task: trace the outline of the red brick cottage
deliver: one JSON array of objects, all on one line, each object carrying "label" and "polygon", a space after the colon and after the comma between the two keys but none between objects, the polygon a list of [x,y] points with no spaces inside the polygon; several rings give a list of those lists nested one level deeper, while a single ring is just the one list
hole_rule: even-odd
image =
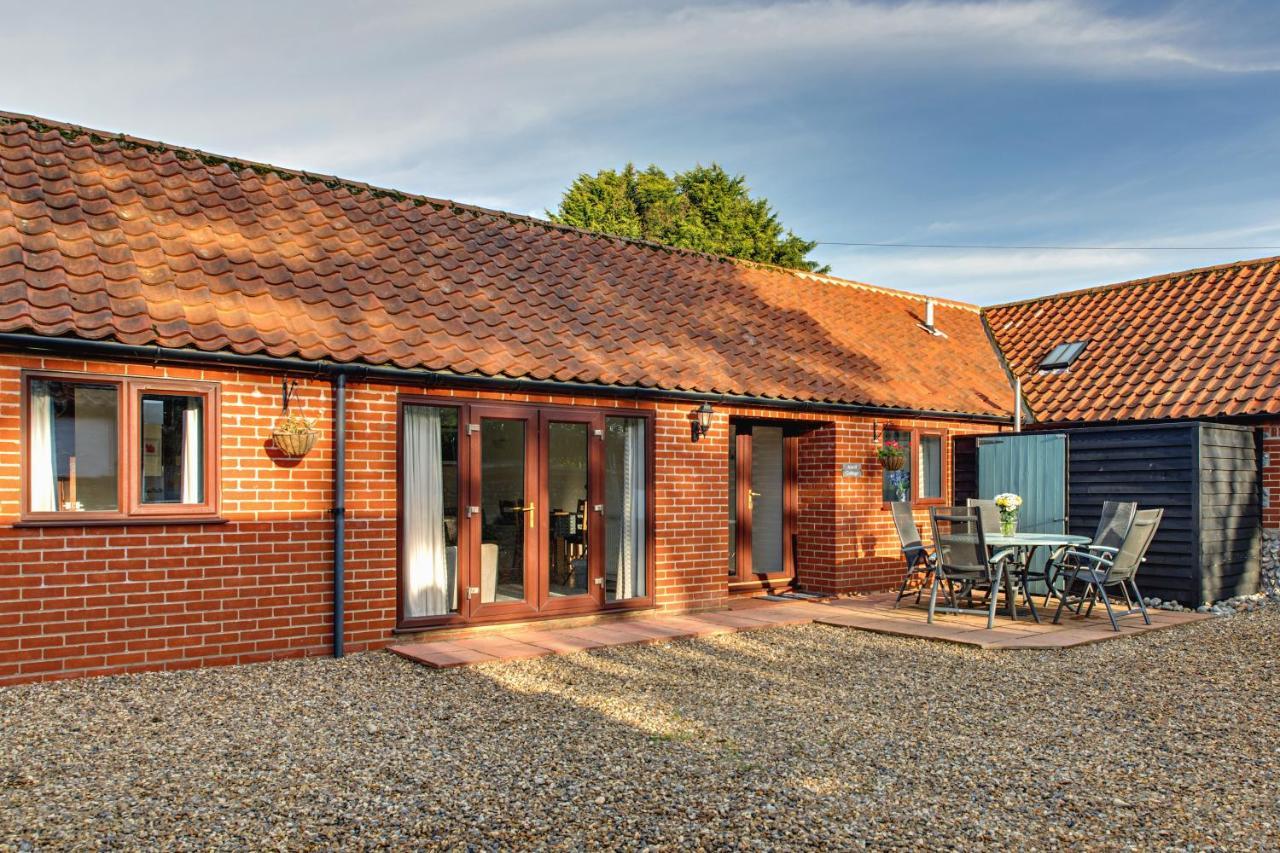
[{"label": "red brick cottage", "polygon": [[[0,118],[0,683],[370,649],[411,634],[502,622],[722,606],[730,595],[788,586],[832,592],[887,587],[897,577],[897,545],[885,504],[901,492],[922,507],[949,498],[951,435],[998,430],[1011,419],[1011,385],[974,306],[577,231],[525,218],[18,116]],[[286,413],[315,419],[319,436],[305,456],[285,455],[272,435]],[[883,472],[874,451],[888,437],[911,446],[903,473]]]}]

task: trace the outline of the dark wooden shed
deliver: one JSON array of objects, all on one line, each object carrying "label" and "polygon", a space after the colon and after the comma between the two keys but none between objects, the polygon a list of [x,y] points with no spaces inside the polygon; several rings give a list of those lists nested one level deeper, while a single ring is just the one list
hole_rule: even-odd
[{"label": "dark wooden shed", "polygon": [[[1191,606],[1258,591],[1260,579],[1261,511],[1258,447],[1254,428],[1209,422],[1181,422],[1158,424],[1067,429],[1067,470],[1063,472],[1067,498],[1067,525],[1070,533],[1091,536],[1095,530],[1104,500],[1135,500],[1141,508],[1165,508],[1165,515],[1138,580],[1143,593]],[[967,438],[956,442],[952,482],[957,500],[975,495],[977,456]]]}]

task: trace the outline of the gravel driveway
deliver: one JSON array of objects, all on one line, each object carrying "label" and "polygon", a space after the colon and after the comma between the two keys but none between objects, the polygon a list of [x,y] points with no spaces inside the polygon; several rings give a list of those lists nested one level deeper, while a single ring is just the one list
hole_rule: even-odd
[{"label": "gravel driveway", "polygon": [[1265,611],[1062,652],[991,652],[819,626],[787,628],[450,671],[430,671],[384,653],[187,672],[65,682],[0,690],[0,844],[17,846],[186,847],[472,846],[478,848],[898,846],[1220,848],[1280,848],[1280,691],[1275,653],[1280,614]]}]

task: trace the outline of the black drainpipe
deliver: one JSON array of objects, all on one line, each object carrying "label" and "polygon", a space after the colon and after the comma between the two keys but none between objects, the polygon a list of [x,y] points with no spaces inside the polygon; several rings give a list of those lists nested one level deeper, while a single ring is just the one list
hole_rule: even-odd
[{"label": "black drainpipe", "polygon": [[332,383],[334,399],[333,420],[334,439],[333,514],[334,523],[333,588],[334,599],[333,616],[333,657],[343,658],[345,647],[344,631],[345,609],[345,460],[346,434],[345,399],[346,371],[338,370],[333,374]]}]

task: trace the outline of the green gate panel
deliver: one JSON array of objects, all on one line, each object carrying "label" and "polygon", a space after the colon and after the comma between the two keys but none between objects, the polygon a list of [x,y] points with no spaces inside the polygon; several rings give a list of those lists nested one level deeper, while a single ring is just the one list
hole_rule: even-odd
[{"label": "green gate panel", "polygon": [[[1023,433],[978,437],[977,444],[978,496],[988,500],[1003,492],[1014,492],[1023,498],[1018,527],[1019,531],[1037,533],[1065,533],[1068,527],[1066,478],[1067,436],[1060,433]],[[1048,557],[1042,547],[1037,552],[1033,568],[1040,569]]]}]

